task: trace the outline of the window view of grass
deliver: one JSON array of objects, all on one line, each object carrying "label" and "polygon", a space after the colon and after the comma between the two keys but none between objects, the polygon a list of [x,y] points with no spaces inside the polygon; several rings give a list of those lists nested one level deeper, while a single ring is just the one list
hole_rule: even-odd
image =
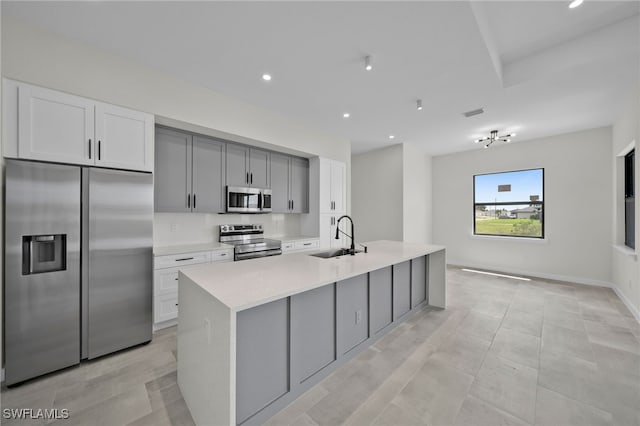
[{"label": "window view of grass", "polygon": [[476,217],[476,234],[513,236],[542,237],[542,222],[538,219],[497,219]]}]

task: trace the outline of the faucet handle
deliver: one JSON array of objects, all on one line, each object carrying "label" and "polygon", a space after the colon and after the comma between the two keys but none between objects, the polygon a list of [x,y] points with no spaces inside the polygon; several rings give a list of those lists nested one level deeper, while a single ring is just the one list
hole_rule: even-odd
[{"label": "faucet handle", "polygon": [[362,244],[363,243],[359,243],[357,244],[364,248],[364,253],[368,253],[368,247]]}]

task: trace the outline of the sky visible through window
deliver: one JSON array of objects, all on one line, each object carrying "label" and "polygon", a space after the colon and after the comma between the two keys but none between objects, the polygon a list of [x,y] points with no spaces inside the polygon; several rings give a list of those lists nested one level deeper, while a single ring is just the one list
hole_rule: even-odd
[{"label": "sky visible through window", "polygon": [[[543,201],[543,188],[542,169],[520,171],[499,173],[475,176],[475,203],[513,202],[520,201],[530,201],[530,196],[535,195],[539,196],[539,201]],[[511,192],[498,192],[498,185],[511,185]]]}]

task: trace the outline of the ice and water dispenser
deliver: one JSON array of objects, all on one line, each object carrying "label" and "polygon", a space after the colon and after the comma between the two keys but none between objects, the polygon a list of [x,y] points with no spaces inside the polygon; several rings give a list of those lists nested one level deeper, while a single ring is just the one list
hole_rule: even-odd
[{"label": "ice and water dispenser", "polygon": [[52,235],[30,235],[22,237],[22,275],[27,275],[66,270],[66,234],[54,234]]}]

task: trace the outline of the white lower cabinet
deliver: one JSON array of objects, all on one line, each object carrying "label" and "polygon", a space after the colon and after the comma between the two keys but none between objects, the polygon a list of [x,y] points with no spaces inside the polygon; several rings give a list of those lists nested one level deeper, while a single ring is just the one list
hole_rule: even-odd
[{"label": "white lower cabinet", "polygon": [[156,256],[154,260],[154,285],[153,308],[154,330],[156,330],[174,325],[177,319],[179,303],[178,298],[178,280],[179,271],[193,266],[217,262],[233,261],[233,249],[223,249],[211,251],[190,253],[184,253],[161,256]]},{"label": "white lower cabinet", "polygon": [[283,254],[302,252],[317,249],[320,247],[320,240],[317,238],[308,238],[310,239],[296,240],[283,240],[281,246]]}]

